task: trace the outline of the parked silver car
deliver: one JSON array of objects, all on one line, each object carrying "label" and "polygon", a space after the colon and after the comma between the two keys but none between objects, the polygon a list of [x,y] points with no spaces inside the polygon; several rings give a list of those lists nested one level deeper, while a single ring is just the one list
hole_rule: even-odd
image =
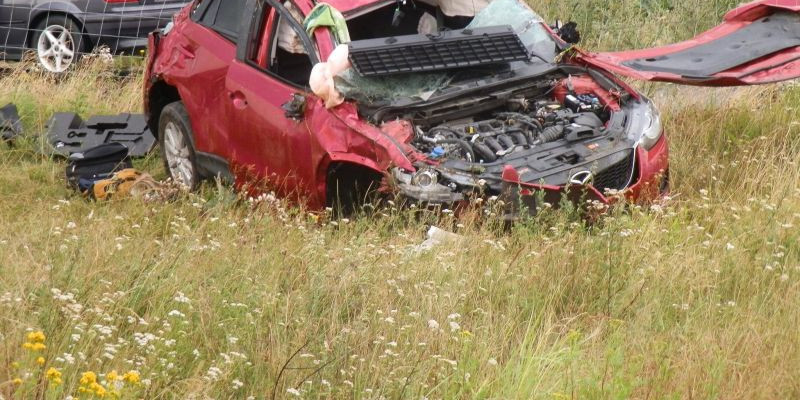
[{"label": "parked silver car", "polygon": [[0,59],[19,60],[27,50],[33,50],[43,68],[58,73],[66,71],[80,55],[100,46],[108,46],[114,54],[125,53],[131,54],[146,47],[148,33],[165,26],[174,14],[187,4],[187,0],[0,0]]}]

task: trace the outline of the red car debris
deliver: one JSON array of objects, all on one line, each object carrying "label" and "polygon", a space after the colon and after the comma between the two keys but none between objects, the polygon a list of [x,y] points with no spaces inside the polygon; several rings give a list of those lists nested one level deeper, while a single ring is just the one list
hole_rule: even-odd
[{"label": "red car debris", "polygon": [[[174,17],[173,25],[150,36],[144,106],[153,132],[158,134],[170,176],[194,188],[202,179],[218,176],[232,178],[239,187],[267,180],[273,189],[316,209],[342,202],[357,201],[369,188],[396,193],[423,203],[454,204],[476,195],[498,195],[512,186],[524,193],[560,194],[567,187],[584,187],[595,201],[608,202],[608,192],[620,193],[632,200],[653,200],[668,190],[668,146],[655,105],[614,75],[638,79],[711,86],[760,84],[795,78],[800,75],[800,4],[795,0],[761,0],[731,10],[721,25],[689,41],[661,48],[615,53],[591,53],[569,45],[534,12],[517,0],[495,0],[471,15],[449,15],[456,0],[429,0],[415,4],[390,0],[330,0],[331,15],[346,19],[346,35],[337,25],[311,30],[309,18],[316,5],[310,0],[204,0],[195,2]],[[313,67],[347,43],[352,68],[332,78],[341,101],[332,103],[314,94],[308,86]]]}]

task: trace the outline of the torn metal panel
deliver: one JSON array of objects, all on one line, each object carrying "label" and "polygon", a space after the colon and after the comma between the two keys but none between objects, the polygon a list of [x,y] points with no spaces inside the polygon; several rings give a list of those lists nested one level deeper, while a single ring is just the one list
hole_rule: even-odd
[{"label": "torn metal panel", "polygon": [[765,56],[800,45],[800,15],[788,12],[781,12],[770,16],[764,17],[727,35],[703,44],[688,48],[684,50],[658,57],[639,58],[624,62],[623,64],[635,69],[646,71],[674,73],[682,76],[703,78],[716,74]]},{"label": "torn metal panel", "polygon": [[657,48],[607,53],[594,53],[578,50],[575,60],[622,75],[637,79],[678,83],[705,86],[728,86],[762,84],[800,78],[800,6],[796,0],[760,0],[742,6],[728,13],[720,25],[687,41]]},{"label": "torn metal panel", "polygon": [[8,104],[0,109],[0,138],[4,141],[13,141],[18,136],[22,134],[23,129],[18,111],[16,105],[12,104]]},{"label": "torn metal panel", "polygon": [[84,122],[76,113],[57,113],[47,122],[47,138],[57,155],[68,157],[72,154],[79,153],[103,144],[116,142],[125,145],[129,150],[131,157],[142,157],[151,152],[157,140],[148,127],[146,117],[140,114],[122,114],[115,116],[95,116]]}]

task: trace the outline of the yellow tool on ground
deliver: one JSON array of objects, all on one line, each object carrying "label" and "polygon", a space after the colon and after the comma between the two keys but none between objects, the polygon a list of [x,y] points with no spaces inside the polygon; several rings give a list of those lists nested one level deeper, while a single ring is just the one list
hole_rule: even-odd
[{"label": "yellow tool on ground", "polygon": [[108,200],[112,198],[118,198],[131,196],[138,197],[154,191],[158,189],[159,185],[150,175],[134,169],[125,169],[114,174],[111,178],[97,181],[92,188],[90,195],[97,200]]}]

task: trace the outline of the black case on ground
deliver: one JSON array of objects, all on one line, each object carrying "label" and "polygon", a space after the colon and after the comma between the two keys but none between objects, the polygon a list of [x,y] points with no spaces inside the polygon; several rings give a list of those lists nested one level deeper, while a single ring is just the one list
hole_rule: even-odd
[{"label": "black case on ground", "polygon": [[82,186],[91,186],[96,181],[110,177],[115,173],[128,168],[132,168],[132,163],[129,154],[129,149],[123,144],[114,142],[103,144],[79,153],[72,154],[69,158],[69,162],[66,171],[66,176],[68,185],[73,188],[82,191],[90,189]]}]

